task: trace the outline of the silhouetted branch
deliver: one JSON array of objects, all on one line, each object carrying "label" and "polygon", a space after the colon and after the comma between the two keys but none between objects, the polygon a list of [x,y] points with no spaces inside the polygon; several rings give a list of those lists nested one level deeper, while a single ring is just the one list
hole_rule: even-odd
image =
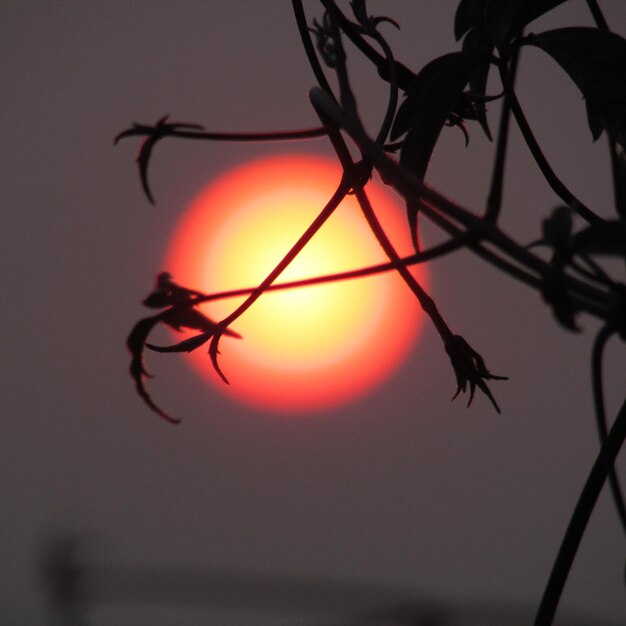
[{"label": "silhouetted branch", "polygon": [[320,137],[326,135],[326,130],[322,127],[289,131],[239,133],[205,132],[202,125],[176,122],[168,123],[169,116],[166,115],[158,120],[154,126],[150,126],[134,123],[132,127],[119,133],[114,140],[114,146],[122,139],[130,137],[146,137],[140,146],[136,161],[138,165],[142,187],[146,196],[151,204],[155,203],[148,181],[148,167],[153,149],[157,142],[166,137],[174,137],[186,139],[228,142],[264,142],[301,140]]},{"label": "silhouetted branch", "polygon": [[596,223],[604,221],[572,193],[557,176],[544,155],[532,131],[516,95],[509,72],[504,61],[499,61],[497,65],[505,92],[510,102],[511,109],[521,132],[531,153],[547,182],[559,198],[589,223]]},{"label": "silhouetted branch", "polygon": [[[597,427],[601,446],[605,446],[608,436],[608,430],[605,407],[603,389],[602,361],[605,347],[609,339],[615,332],[608,323],[598,333],[594,342],[592,353],[592,386]],[[626,534],[626,507],[621,487],[614,467],[610,465],[608,473],[608,477],[617,513]]]},{"label": "silhouetted branch", "polygon": [[[485,219],[496,222],[499,216],[501,208],[504,183],[504,174],[509,133],[511,108],[510,101],[510,95],[506,92],[503,100],[493,169],[490,189],[487,200],[487,205],[485,215]],[[510,60],[509,71],[510,82],[512,87],[514,86],[520,51],[520,47],[516,47]]]},{"label": "silhouetted branch", "polygon": [[[469,388],[469,403],[478,387],[500,411],[485,381],[504,379],[490,373],[480,355],[447,325],[435,302],[410,271],[409,266],[466,248],[513,278],[532,287],[545,299],[557,321],[572,331],[580,329],[575,316],[584,311],[605,322],[592,351],[592,382],[601,448],[570,521],[537,614],[536,626],[550,625],[580,541],[606,478],[610,481],[617,512],[626,531],[626,507],[613,464],[626,435],[626,402],[609,430],[606,420],[602,384],[602,353],[610,336],[626,339],[626,289],[597,259],[606,255],[626,261],[626,160],[623,153],[626,130],[626,40],[611,32],[596,0],[586,0],[598,28],[572,27],[521,37],[525,26],[561,2],[460,2],[455,19],[455,39],[463,39],[463,50],[436,58],[416,73],[397,61],[389,44],[377,28],[382,22],[398,25],[390,18],[369,16],[365,0],[351,0],[354,21],[345,15],[334,0],[320,0],[325,15],[309,27],[301,0],[292,0],[293,10],[304,50],[318,84],[309,92],[310,101],[323,125],[317,128],[269,133],[213,133],[195,124],[171,122],[164,116],[153,127],[135,124],[114,138],[143,137],[137,160],[142,187],[150,202],[154,202],[148,182],[148,166],[155,144],[165,137],[218,141],[270,141],[297,140],[327,136],[344,170],[336,191],[307,229],[260,285],[208,295],[175,284],[167,274],[160,274],[156,288],[143,303],[161,311],[136,323],[127,341],[131,354],[131,374],[140,397],[154,411],[169,421],[175,421],[157,406],[145,389],[144,348],[165,352],[191,351],[208,342],[210,359],[219,375],[227,382],[218,364],[219,343],[223,335],[239,336],[229,327],[266,292],[316,285],[394,271],[402,277],[438,331],[457,378],[457,394]],[[590,130],[595,140],[606,130],[609,139],[617,220],[605,220],[582,203],[558,177],[540,148],[517,97],[513,84],[521,45],[535,45],[551,56],[579,87],[585,100]],[[485,102],[499,97],[485,94],[489,68],[496,64],[504,96],[490,188],[483,217],[424,184],[425,171],[443,127],[457,125],[468,139],[464,121],[477,121],[491,140]],[[355,194],[363,216],[390,263],[281,283],[276,280],[322,226],[349,192]],[[567,207],[558,207],[543,223],[543,238],[536,242],[551,249],[548,261],[503,231],[498,222],[501,213],[511,112],[545,180]],[[375,138],[365,130],[350,83],[343,37],[347,37],[372,64],[389,87],[386,109]],[[404,199],[416,254],[400,258],[371,205],[366,187],[374,171]],[[244,295],[247,299],[219,323],[208,319],[196,307],[206,301]],[[167,347],[148,344],[148,336],[158,324],[197,330],[197,334]],[[446,241],[423,252],[418,248],[417,215],[422,214],[450,237]],[[336,74],[338,95],[331,88],[320,59]],[[573,233],[572,210],[591,225]],[[354,146],[362,153],[360,161],[351,157]],[[398,90],[407,96],[398,108]],[[399,162],[388,153],[400,150]]]},{"label": "silhouetted branch", "polygon": [[539,607],[534,626],[550,626],[554,618],[560,598],[581,540],[607,476],[614,464],[626,436],[626,400],[620,410],[595,461],[581,493],[571,518],[561,545]]},{"label": "silhouetted branch", "polygon": [[219,341],[230,325],[248,309],[266,290],[290,264],[319,230],[336,209],[352,186],[348,177],[344,175],[337,189],[324,208],[283,258],[261,283],[250,294],[247,299],[225,318],[220,321],[210,339],[209,354],[214,368],[225,383],[229,382],[218,365]]}]

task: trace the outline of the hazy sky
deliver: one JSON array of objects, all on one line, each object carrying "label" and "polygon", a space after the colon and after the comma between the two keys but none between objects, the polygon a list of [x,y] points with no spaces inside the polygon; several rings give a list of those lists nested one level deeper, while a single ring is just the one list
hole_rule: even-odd
[{"label": "hazy sky", "polygon": [[[152,208],[142,195],[133,161],[137,147],[130,141],[114,149],[111,139],[133,121],[151,123],[165,114],[217,130],[262,130],[307,127],[317,122],[306,95],[314,81],[301,48],[288,0],[183,2],[56,2],[13,0],[0,5],[0,81],[3,90],[1,170],[3,297],[2,453],[0,457],[0,560],[5,575],[0,590],[0,622],[22,626],[42,624],[45,607],[37,560],[47,538],[60,531],[87,534],[97,563],[183,565],[235,572],[366,582],[407,590],[407,602],[425,601],[475,610],[481,603],[513,604],[531,612],[538,602],[568,520],[597,449],[589,380],[589,352],[597,322],[581,317],[582,335],[568,334],[555,324],[539,296],[465,253],[434,263],[430,270],[432,293],[452,326],[484,355],[491,369],[511,378],[492,387],[504,414],[499,417],[481,396],[468,411],[462,398],[450,404],[455,378],[436,334],[428,326],[412,356],[388,384],[353,405],[305,419],[264,414],[240,406],[210,389],[176,359],[151,359],[157,377],[150,388],[159,401],[186,419],[174,428],[150,413],[136,396],[127,372],[126,333],[144,312],[140,304],[161,266],[168,236],[187,203],[203,185],[232,166],[260,154],[280,154],[297,146],[212,144],[165,141],[156,152],[151,173],[158,207]],[[580,96],[567,78],[535,49],[521,59],[519,91],[537,136],[565,182],[592,207],[609,216],[611,200],[604,138],[592,145]],[[607,492],[601,495],[563,597],[563,607],[578,615],[622,623],[626,612],[623,538]],[[398,57],[412,69],[457,46],[451,34],[455,2],[399,1],[371,2],[371,11],[396,17],[405,29],[392,37]],[[485,204],[492,148],[474,126],[468,151],[458,130],[446,130],[427,179],[447,195],[477,211]],[[503,225],[526,243],[538,237],[540,221],[557,204],[514,131]],[[373,72],[358,60],[352,74],[364,118],[374,124],[384,109]],[[624,391],[624,354],[614,345],[609,351],[608,406],[613,415]],[[543,27],[590,24],[583,0],[571,0],[543,22]],[[92,614],[94,624],[142,623],[144,614],[103,607]],[[625,33],[626,2],[603,1],[610,24]],[[324,139],[299,145],[302,151],[332,155]]]}]

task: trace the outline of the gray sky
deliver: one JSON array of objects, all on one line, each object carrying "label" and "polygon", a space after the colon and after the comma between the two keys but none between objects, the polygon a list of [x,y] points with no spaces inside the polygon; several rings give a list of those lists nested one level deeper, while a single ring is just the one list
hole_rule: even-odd
[{"label": "gray sky", "polygon": [[[483,396],[467,411],[462,398],[450,404],[455,378],[437,337],[428,326],[411,358],[385,386],[352,405],[314,417],[292,420],[248,410],[213,392],[176,359],[152,359],[154,397],[186,420],[174,428],[150,414],[133,392],[124,340],[160,267],[169,234],[189,199],[213,177],[254,156],[294,150],[294,145],[224,145],[165,141],[157,150],[151,172],[158,207],[152,208],[142,195],[133,162],[136,146],[130,140],[114,150],[111,139],[133,121],[151,123],[166,113],[217,130],[264,130],[306,127],[317,123],[306,94],[314,81],[302,51],[288,1],[212,2],[4,2],[0,7],[0,81],[3,86],[1,171],[2,243],[5,289],[3,308],[2,451],[0,455],[0,556],[5,578],[0,588],[0,622],[22,626],[42,623],[45,603],[36,562],[46,538],[60,531],[89,535],[97,563],[186,564],[210,569],[374,583],[408,590],[409,596],[466,608],[493,602],[531,608],[537,604],[566,525],[597,448],[589,381],[589,352],[597,322],[583,317],[581,336],[560,330],[537,295],[465,253],[434,263],[430,270],[432,293],[451,325],[482,353],[492,370],[511,378],[492,387],[504,414],[498,416]],[[533,49],[521,62],[519,90],[530,121],[560,176],[592,207],[609,216],[611,200],[604,138],[592,145],[581,99],[568,78]],[[621,622],[626,612],[623,539],[607,492],[601,495],[563,597],[563,607],[575,614]],[[472,126],[470,149],[463,150],[459,131],[446,130],[427,179],[447,195],[477,211],[484,205],[492,160],[491,147]],[[453,3],[405,1],[370,3],[401,22],[404,31],[393,37],[399,59],[414,69],[457,46],[452,37]],[[526,243],[538,237],[540,220],[557,204],[514,131],[503,225]],[[374,124],[383,109],[372,70],[355,61],[353,79],[365,120]],[[624,389],[624,354],[612,345],[607,366],[608,407],[613,415]],[[544,27],[590,24],[583,1],[572,0],[544,21]],[[136,615],[104,608],[93,614],[94,624],[142,623]],[[626,3],[603,1],[610,24],[624,34]],[[332,155],[323,139],[301,144],[302,151]]]}]

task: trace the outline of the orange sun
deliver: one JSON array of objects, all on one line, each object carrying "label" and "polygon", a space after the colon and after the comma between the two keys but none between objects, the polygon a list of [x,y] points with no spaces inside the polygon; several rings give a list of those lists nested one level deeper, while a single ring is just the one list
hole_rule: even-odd
[{"label": "orange sun", "polygon": [[[244,339],[222,337],[220,363],[231,384],[226,386],[214,372],[205,349],[200,348],[188,356],[193,369],[222,392],[248,405],[274,412],[309,413],[346,403],[371,391],[388,377],[407,356],[416,340],[423,319],[417,303],[400,278],[393,271],[375,276],[263,294],[232,326]],[[170,242],[164,266],[178,284],[207,293],[257,286],[275,266],[321,210],[337,187],[342,172],[334,161],[314,156],[289,155],[259,159],[235,168],[204,188],[187,208]],[[276,283],[344,271],[387,261],[369,228],[354,197],[349,195],[287,270],[279,278]],[[366,187],[374,208],[401,255],[412,253],[404,213],[395,198],[380,184],[372,182]],[[240,297],[214,301],[201,306],[204,313],[214,320],[224,319],[244,299]],[[423,283],[424,273],[420,266],[418,277]]]}]

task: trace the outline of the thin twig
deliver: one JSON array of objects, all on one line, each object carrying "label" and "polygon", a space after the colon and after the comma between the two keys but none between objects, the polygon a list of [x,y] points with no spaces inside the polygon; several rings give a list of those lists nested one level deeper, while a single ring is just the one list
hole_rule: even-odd
[{"label": "thin twig", "polygon": [[239,317],[251,306],[291,263],[305,246],[321,228],[339,205],[350,189],[350,185],[346,177],[344,176],[335,192],[322,210],[305,231],[270,273],[266,277],[252,292],[246,300],[229,315],[220,322],[220,326],[227,327]]},{"label": "thin twig", "polygon": [[333,93],[319,61],[313,43],[311,39],[303,6],[301,0],[292,0],[292,5],[298,29],[303,46],[308,60],[319,86],[330,95]]},{"label": "thin twig", "polygon": [[561,595],[583,535],[609,472],[609,468],[613,467],[616,459],[626,436],[626,400],[622,406],[592,467],[578,500],[570,520],[537,612],[534,626],[551,626],[554,618]]},{"label": "thin twig", "polygon": [[391,129],[394,119],[397,107],[398,97],[398,88],[396,70],[396,64],[392,50],[384,38],[374,29],[373,37],[380,45],[384,53],[389,70],[389,95],[386,113],[375,141],[380,144],[384,144]]},{"label": "thin twig", "polygon": [[510,101],[510,106],[520,130],[532,155],[546,180],[552,189],[564,202],[584,219],[590,223],[597,223],[605,221],[585,205],[572,193],[558,177],[550,165],[542,151],[532,131],[517,97],[504,61],[497,59],[497,65],[505,92]]},{"label": "thin twig", "polygon": [[[356,117],[348,117],[335,101],[331,100],[321,91],[314,88],[310,93],[310,97],[316,108],[325,112],[326,116],[348,133],[357,144],[362,152],[378,171],[385,182],[390,185],[404,198],[411,197],[422,203],[422,212],[441,225],[453,237],[458,234],[458,228],[450,223],[449,219],[456,221],[469,231],[481,233],[481,240],[488,241],[502,252],[531,271],[543,277],[549,274],[551,270],[550,265],[516,242],[495,226],[455,203],[413,176],[386,154],[384,150],[369,137]],[[584,303],[583,309],[603,319],[608,311],[609,292],[567,274],[564,279],[568,289]],[[487,254],[485,258],[491,260]]]},{"label": "thin twig", "polygon": [[[593,344],[591,365],[592,375],[592,384],[596,422],[601,445],[605,445],[608,434],[603,388],[602,361],[605,347],[610,337],[614,334],[614,330],[607,324],[599,331]],[[615,469],[612,465],[607,473],[616,509],[625,533],[626,531],[626,508],[622,491]]]},{"label": "thin twig", "polygon": [[[324,284],[367,277],[389,272],[396,269],[397,263],[388,262],[371,266],[330,274],[295,280],[282,283],[273,283],[266,288],[267,292],[287,290],[323,285]],[[407,266],[416,265],[439,258],[461,248],[466,245],[470,235],[465,236],[461,234],[458,238],[445,241],[419,253],[400,258],[400,264]],[[193,305],[219,300],[250,295],[257,287],[248,287],[209,294],[201,294],[193,300]]]},{"label": "thin twig", "polygon": [[255,302],[292,262],[328,219],[339,205],[350,189],[350,185],[345,175],[339,184],[338,188],[322,210],[283,258],[266,277],[231,314],[220,321],[218,325],[222,332],[215,332],[211,340],[209,351],[214,367],[224,382],[228,382],[218,365],[217,360],[219,341],[224,331],[250,307]]},{"label": "thin twig", "polygon": [[[623,219],[626,219],[626,193],[624,186],[621,182],[622,176],[621,171],[620,158],[618,153],[617,144],[613,132],[607,131],[609,146],[615,203],[617,212]],[[598,28],[606,31],[610,31],[609,26],[596,0],[587,0],[587,5]]]},{"label": "thin twig", "polygon": [[[509,94],[505,93],[503,100],[498,135],[495,159],[490,190],[488,197],[485,215],[485,219],[496,222],[499,216],[501,208],[504,182],[504,172],[506,161],[510,123],[510,119],[511,107]],[[510,64],[510,68],[509,72],[511,85],[514,85],[518,65],[520,50],[519,46],[514,49]]]},{"label": "thin twig", "polygon": [[[376,67],[381,78],[389,83],[390,80],[387,59],[371,46],[360,31],[345,15],[338,6],[334,2],[335,12],[338,25],[341,30],[350,40]],[[397,82],[400,89],[406,91],[416,75],[400,62],[396,60],[394,63]],[[322,3],[327,9],[330,4],[330,0],[322,0]]]},{"label": "thin twig", "polygon": [[454,335],[440,313],[434,301],[421,286],[417,280],[404,264],[377,218],[374,212],[368,197],[363,187],[355,189],[355,194],[367,222],[381,247],[388,257],[396,270],[417,298],[421,307],[431,320],[444,343]]}]

